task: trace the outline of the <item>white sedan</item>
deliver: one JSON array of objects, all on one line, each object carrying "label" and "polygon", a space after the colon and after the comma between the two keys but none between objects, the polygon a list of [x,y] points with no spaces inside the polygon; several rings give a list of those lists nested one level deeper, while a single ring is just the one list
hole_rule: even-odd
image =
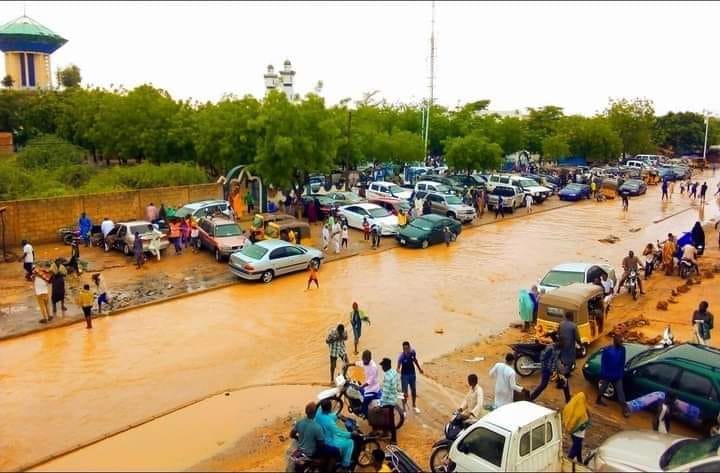
[{"label": "white sedan", "polygon": [[399,230],[397,217],[384,208],[378,205],[369,203],[359,203],[339,207],[338,212],[347,219],[348,225],[352,228],[363,230],[363,222],[366,218],[370,226],[376,223],[381,224],[381,236],[392,236],[397,234]]}]

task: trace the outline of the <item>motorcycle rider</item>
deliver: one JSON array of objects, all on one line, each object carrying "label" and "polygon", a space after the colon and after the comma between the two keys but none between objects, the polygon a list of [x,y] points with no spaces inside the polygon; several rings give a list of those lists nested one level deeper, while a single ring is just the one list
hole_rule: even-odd
[{"label": "motorcycle rider", "polygon": [[378,375],[379,369],[376,363],[372,358],[372,353],[368,350],[364,350],[362,354],[362,361],[356,362],[356,366],[363,368],[365,377],[365,381],[362,385],[363,393],[362,412],[366,417],[368,413],[369,404],[374,400],[380,399],[381,395],[380,383],[378,379]]},{"label": "motorcycle rider", "polygon": [[484,394],[482,389],[478,383],[478,378],[476,374],[470,374],[467,379],[469,387],[469,391],[463,400],[458,410],[460,415],[464,420],[466,425],[472,423],[483,416],[484,412]]},{"label": "motorcycle rider", "polygon": [[[622,265],[624,272],[618,286],[617,290],[617,294],[619,294],[621,289],[628,278],[633,271],[637,276],[640,265],[640,261],[639,260],[632,250],[630,250],[627,256],[622,260]],[[642,285],[641,278],[637,277],[636,279],[640,294],[645,294],[643,290]]]},{"label": "motorcycle rider", "polygon": [[694,268],[696,272],[699,272],[699,268],[697,262],[697,250],[692,244],[688,243],[682,247],[682,253],[681,262],[684,261],[691,263],[692,267]]},{"label": "motorcycle rider", "polygon": [[341,467],[348,469],[351,467],[354,444],[352,439],[352,435],[349,431],[340,429],[337,424],[338,416],[332,412],[332,403],[328,398],[320,402],[321,410],[315,415],[315,421],[321,427],[325,444],[335,447],[340,451],[341,459]]},{"label": "motorcycle rider", "polygon": [[315,419],[317,407],[313,401],[306,405],[305,410],[306,417],[297,421],[290,432],[290,437],[297,440],[298,444],[298,449],[302,451],[310,458],[320,460],[327,460],[327,471],[333,471],[340,454],[338,449],[325,443],[322,429]]}]

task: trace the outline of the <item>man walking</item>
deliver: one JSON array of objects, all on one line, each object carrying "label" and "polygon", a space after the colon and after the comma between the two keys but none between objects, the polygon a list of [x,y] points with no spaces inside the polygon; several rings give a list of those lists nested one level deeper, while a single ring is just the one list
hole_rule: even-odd
[{"label": "man walking", "polygon": [[371,226],[372,244],[372,248],[374,249],[379,248],[381,236],[382,228],[380,222],[376,222]]},{"label": "man walking", "polygon": [[526,212],[528,214],[532,213],[533,209],[533,199],[532,195],[528,194],[525,197]]},{"label": "man walking", "polygon": [[701,187],[700,190],[700,200],[701,204],[704,203],[705,203],[707,190],[708,188],[707,182],[704,182]]},{"label": "man walking", "polygon": [[341,359],[346,366],[348,362],[345,345],[345,341],[347,340],[347,333],[345,332],[345,328],[343,324],[339,324],[336,328],[331,330],[326,338],[326,343],[329,347],[330,363],[330,381],[331,385],[334,385],[335,375],[335,370],[338,358]]},{"label": "man walking", "polygon": [[621,192],[622,208],[623,212],[627,212],[629,208],[629,196],[627,192]]},{"label": "man walking", "polygon": [[498,195],[498,200],[497,205],[495,211],[495,219],[497,219],[498,215],[501,215],[504,220],[504,197],[500,195]]},{"label": "man walking", "polygon": [[601,356],[601,368],[599,388],[596,404],[606,406],[603,397],[610,383],[613,383],[615,393],[621,405],[624,417],[629,417],[630,414],[626,403],[623,382],[626,358],[626,354],[621,335],[615,335],[613,341],[613,345],[604,349]]},{"label": "man walking", "polygon": [[370,321],[365,312],[359,309],[357,302],[353,302],[352,306],[352,310],[350,314],[350,321],[353,332],[354,348],[354,354],[357,355],[358,353],[358,345],[362,332],[362,323],[365,322],[370,324]]},{"label": "man walking", "polygon": [[554,335],[552,343],[548,344],[542,352],[540,357],[541,369],[541,380],[539,385],[535,388],[534,388],[529,397],[529,401],[533,402],[546,388],[552,375],[556,371],[560,350],[559,340]]},{"label": "man walking", "polygon": [[108,217],[104,217],[103,221],[101,224],[101,231],[103,238],[103,244],[105,252],[109,251],[109,246],[107,241],[107,237],[109,233],[113,230],[114,224]]},{"label": "man walking", "polygon": [[561,363],[559,371],[561,375],[567,377],[569,376],[576,359],[577,350],[576,346],[581,344],[581,338],[577,326],[573,321],[573,313],[566,310],[563,322],[559,323],[558,332],[559,345],[560,351],[559,358]]},{"label": "man walking", "polygon": [[522,392],[523,388],[517,384],[515,371],[512,367],[514,360],[514,354],[508,353],[505,357],[505,363],[499,362],[495,364],[489,373],[491,377],[495,378],[495,393],[494,408],[498,408],[502,406],[513,402],[513,392]]},{"label": "man walking", "polygon": [[391,435],[390,444],[396,444],[397,440],[396,435],[395,412],[395,407],[397,402],[398,388],[398,373],[392,368],[392,364],[390,358],[383,358],[380,364],[384,372],[384,377],[382,387],[382,394],[380,402],[380,407],[385,409],[387,418],[389,419],[388,425]]},{"label": "man walking", "polygon": [[406,410],[407,402],[408,386],[411,392],[414,412],[419,414],[420,412],[416,405],[416,399],[417,395],[416,388],[416,375],[415,368],[417,367],[421,374],[425,374],[419,364],[415,350],[411,348],[410,344],[407,340],[402,343],[402,351],[398,358],[397,369],[401,376],[402,391],[404,395],[403,404]]},{"label": "man walking", "polygon": [[86,329],[92,329],[91,315],[93,303],[94,298],[89,285],[85,284],[79,294],[77,302],[82,309],[83,313],[86,323]]},{"label": "man walking", "polygon": [[662,188],[662,195],[661,200],[668,200],[668,181],[666,178],[664,181],[663,179],[661,190]]},{"label": "man walking", "polygon": [[710,332],[714,327],[714,315],[708,311],[709,305],[707,301],[701,301],[698,308],[693,314],[692,319],[693,328],[699,344],[707,345],[711,335]]},{"label": "man walking", "polygon": [[26,274],[25,275],[26,280],[31,281],[35,257],[34,249],[30,243],[26,240],[22,240],[23,258],[22,256],[23,266]]}]

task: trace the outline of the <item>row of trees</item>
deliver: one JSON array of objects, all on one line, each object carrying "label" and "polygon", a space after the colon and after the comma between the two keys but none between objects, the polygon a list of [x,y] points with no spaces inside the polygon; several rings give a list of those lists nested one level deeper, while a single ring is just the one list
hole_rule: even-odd
[{"label": "row of trees", "polygon": [[[0,90],[0,130],[12,130],[19,145],[38,135],[54,134],[87,151],[97,160],[108,159],[147,161],[153,163],[186,162],[198,164],[214,176],[222,174],[236,164],[249,164],[269,182],[285,187],[301,182],[308,173],[352,168],[364,162],[408,163],[423,160],[424,148],[421,132],[423,116],[421,105],[393,104],[372,101],[371,96],[352,105],[348,99],[331,108],[315,93],[291,102],[281,92],[273,92],[261,101],[251,96],[238,97],[230,95],[215,103],[201,103],[173,99],[167,92],[147,84],[131,90],[72,87],[48,91]],[[527,117],[501,117],[487,112],[490,101],[471,102],[454,110],[433,106],[429,139],[429,153],[442,156],[456,169],[497,169],[503,156],[525,149],[550,160],[575,154],[597,162],[613,162],[620,154],[653,153],[659,147],[671,152],[685,153],[702,149],[704,134],[704,117],[691,112],[671,113],[657,118],[650,100],[610,100],[607,110],[594,116],[565,115],[562,108],[553,106],[529,109]],[[711,125],[710,143],[720,142],[720,125],[715,119]]]}]

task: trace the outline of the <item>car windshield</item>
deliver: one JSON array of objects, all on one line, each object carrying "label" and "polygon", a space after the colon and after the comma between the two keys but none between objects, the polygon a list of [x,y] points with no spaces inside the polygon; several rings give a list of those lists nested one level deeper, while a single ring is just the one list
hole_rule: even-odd
[{"label": "car windshield", "polygon": [[653,349],[649,349],[638,354],[629,360],[628,361],[629,364],[631,361],[634,366],[644,361],[649,358],[659,355],[667,350],[672,347],[667,347],[665,348]]},{"label": "car windshield", "polygon": [[445,198],[446,202],[450,205],[458,205],[462,204],[462,200],[459,197],[455,196],[446,196]]},{"label": "car windshield", "polygon": [[175,217],[180,218],[185,218],[187,216],[192,214],[196,209],[192,208],[193,207],[184,206],[176,211],[175,213]]},{"label": "car windshield", "polygon": [[575,191],[581,190],[583,188],[579,185],[575,184],[570,184],[566,186],[566,190]]},{"label": "car windshield", "polygon": [[559,271],[553,270],[546,275],[540,283],[542,286],[557,287],[566,286],[573,283],[584,283],[584,273],[580,272]]},{"label": "car windshield", "polygon": [[367,209],[367,210],[371,217],[376,218],[381,218],[389,216],[391,214],[385,208],[379,207],[381,208],[375,208]]},{"label": "car windshield", "polygon": [[433,225],[432,222],[422,218],[416,218],[416,219],[412,221],[409,225],[424,231],[431,231]]},{"label": "car windshield", "polygon": [[718,455],[718,451],[720,448],[720,437],[716,436],[702,440],[690,439],[677,442],[665,451],[660,460],[660,467],[664,470],[677,468],[692,462]]},{"label": "car windshield", "polygon": [[435,187],[436,188],[436,192],[443,193],[447,193],[451,192],[451,188],[448,186],[444,184],[436,184]]},{"label": "car windshield", "polygon": [[496,195],[505,196],[514,196],[514,193],[512,189],[504,187],[496,187],[492,192],[492,194]]},{"label": "car windshield", "polygon": [[391,195],[397,195],[405,191],[406,190],[397,185],[393,185],[389,187],[389,192],[390,190]]},{"label": "car windshield", "polygon": [[241,230],[237,224],[228,224],[224,225],[220,225],[215,228],[215,237],[225,237],[238,236],[242,234]]},{"label": "car windshield", "polygon": [[258,260],[262,259],[264,255],[268,252],[268,250],[258,245],[252,244],[253,245],[246,246],[241,250],[241,254],[246,257],[253,259]]},{"label": "car windshield", "polygon": [[528,187],[539,186],[539,185],[535,180],[526,178],[527,179],[520,179],[519,182],[522,187]]},{"label": "car windshield", "polygon": [[141,234],[148,233],[153,231],[153,226],[150,224],[138,224],[140,225],[135,225],[131,227],[130,228],[130,233],[134,235],[136,232]]}]

